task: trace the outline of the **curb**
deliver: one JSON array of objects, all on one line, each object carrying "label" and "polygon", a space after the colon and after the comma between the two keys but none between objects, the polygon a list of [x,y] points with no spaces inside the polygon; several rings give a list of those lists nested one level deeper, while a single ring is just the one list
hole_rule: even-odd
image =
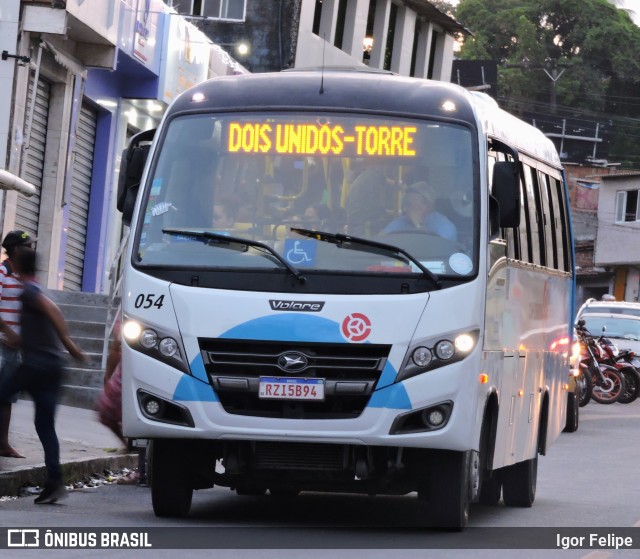
[{"label": "curb", "polygon": [[[61,464],[64,484],[68,484],[106,469],[111,470],[126,468],[132,469],[138,467],[138,453],[104,457],[71,461]],[[0,472],[0,496],[17,496],[21,487],[25,485],[42,486],[46,478],[46,466],[26,467],[10,471]]]}]

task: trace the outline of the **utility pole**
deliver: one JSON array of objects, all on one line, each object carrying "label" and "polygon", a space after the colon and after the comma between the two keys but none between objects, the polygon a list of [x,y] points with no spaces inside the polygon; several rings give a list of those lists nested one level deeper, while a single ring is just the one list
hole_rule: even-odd
[{"label": "utility pole", "polygon": [[[543,70],[552,81],[551,88],[550,106],[552,114],[556,114],[557,104],[557,82],[569,65],[568,63],[560,64],[557,59],[553,59],[547,58],[545,61],[545,66],[543,66]],[[560,66],[562,66],[563,70],[559,70]]]},{"label": "utility pole", "polygon": [[524,69],[541,68],[551,80],[550,105],[550,110],[552,114],[556,114],[557,108],[557,82],[570,64],[566,62],[559,62],[557,59],[547,58],[544,63],[531,62],[526,56],[520,64],[503,64],[503,67],[508,68],[517,68]]}]

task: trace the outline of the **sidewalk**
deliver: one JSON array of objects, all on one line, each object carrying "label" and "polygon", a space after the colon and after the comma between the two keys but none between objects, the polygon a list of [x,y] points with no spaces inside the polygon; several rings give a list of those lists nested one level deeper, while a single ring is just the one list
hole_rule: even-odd
[{"label": "sidewalk", "polygon": [[[85,476],[101,472],[105,469],[137,468],[138,460],[137,454],[125,454],[120,440],[98,421],[94,411],[70,406],[60,405],[57,412],[56,428],[60,444],[60,456],[65,483],[76,481]],[[46,475],[43,450],[33,424],[33,402],[26,400],[20,400],[13,406],[9,441],[21,454],[26,455],[24,459],[0,457],[0,496],[15,496],[23,485],[42,485]]]}]

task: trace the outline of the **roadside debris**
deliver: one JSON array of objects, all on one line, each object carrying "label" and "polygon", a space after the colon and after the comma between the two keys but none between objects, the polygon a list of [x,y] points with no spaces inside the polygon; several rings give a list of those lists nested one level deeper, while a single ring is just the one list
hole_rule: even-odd
[{"label": "roadside debris", "polygon": [[[119,480],[129,480],[138,470],[126,468],[118,470],[110,470],[106,469],[99,473],[95,473],[89,476],[85,476],[78,480],[70,483],[66,485],[67,490],[71,491],[80,489],[91,488],[114,484],[118,484]],[[39,495],[42,490],[41,486],[25,485],[18,491],[18,497],[28,497]],[[13,496],[0,496],[0,502],[16,499],[17,497]],[[140,483],[137,485],[146,486],[146,484]]]}]

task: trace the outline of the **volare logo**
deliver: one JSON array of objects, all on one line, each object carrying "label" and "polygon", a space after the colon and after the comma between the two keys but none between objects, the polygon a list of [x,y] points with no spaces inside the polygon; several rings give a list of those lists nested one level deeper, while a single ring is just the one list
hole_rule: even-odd
[{"label": "volare logo", "polygon": [[319,312],[323,309],[325,302],[312,301],[308,302],[280,300],[269,300],[271,309],[275,311],[296,311],[315,312]]}]

